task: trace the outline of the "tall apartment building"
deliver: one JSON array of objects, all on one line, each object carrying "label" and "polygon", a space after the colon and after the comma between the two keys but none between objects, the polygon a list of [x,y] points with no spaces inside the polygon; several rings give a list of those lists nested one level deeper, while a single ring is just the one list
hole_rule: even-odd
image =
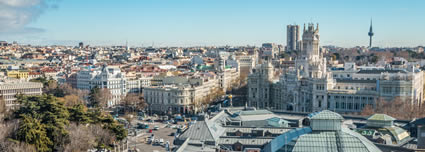
[{"label": "tall apartment building", "polygon": [[42,93],[43,84],[42,83],[32,82],[26,82],[15,81],[11,82],[4,82],[0,83],[0,95],[3,100],[4,101],[0,101],[1,102],[5,102],[6,107],[9,109],[19,105],[19,104],[15,102],[16,100],[16,96],[17,94],[30,95],[41,95]]},{"label": "tall apartment building", "polygon": [[300,29],[299,25],[287,25],[287,42],[286,51],[293,51],[300,50],[300,34],[299,29]]},{"label": "tall apartment building", "polygon": [[[352,112],[360,112],[367,105],[375,106],[376,101],[382,99],[390,101],[396,98],[414,104],[419,104],[423,102],[423,85],[424,79],[423,72],[413,66],[388,65],[384,68],[358,68],[354,63],[346,63],[343,68],[327,68],[325,59],[319,47],[320,39],[318,25],[315,29],[313,24],[309,24],[307,28],[304,28],[301,51],[295,61],[294,67],[290,67],[287,72],[280,76],[279,80],[271,81],[270,73],[264,71],[274,71],[274,66],[260,66],[249,78],[249,92],[248,100],[250,105],[261,109],[268,108],[287,111],[308,112],[312,112],[327,109],[343,113]],[[266,81],[262,80],[264,77]]]}]

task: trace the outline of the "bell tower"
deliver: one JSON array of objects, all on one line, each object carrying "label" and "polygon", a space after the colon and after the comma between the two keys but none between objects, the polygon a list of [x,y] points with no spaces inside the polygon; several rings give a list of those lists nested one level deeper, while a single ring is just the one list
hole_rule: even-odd
[{"label": "bell tower", "polygon": [[317,24],[315,29],[313,23],[309,23],[307,29],[306,28],[304,24],[304,30],[302,38],[302,52],[301,57],[303,58],[310,59],[317,58],[320,56],[319,47],[319,42],[320,38],[319,31],[319,25]]}]

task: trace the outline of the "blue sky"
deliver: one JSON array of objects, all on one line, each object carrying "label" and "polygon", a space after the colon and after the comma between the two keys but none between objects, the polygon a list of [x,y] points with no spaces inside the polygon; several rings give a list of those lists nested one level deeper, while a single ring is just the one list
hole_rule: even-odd
[{"label": "blue sky", "polygon": [[[321,45],[334,45],[347,47],[368,45],[368,38],[367,34],[371,18],[373,18],[374,34],[374,44],[381,47],[402,46],[413,46],[424,45],[425,25],[425,1],[417,0],[399,1],[391,0],[344,0],[306,0],[302,1],[266,0],[130,0],[62,0],[58,1],[34,0],[36,3],[29,5],[23,5],[27,0],[0,0],[0,14],[3,7],[15,12],[29,10],[26,15],[33,15],[26,22],[21,19],[18,25],[7,23],[17,21],[12,19],[6,20],[0,15],[0,25],[4,30],[0,32],[0,39],[11,41],[15,40],[19,42],[46,45],[61,44],[76,45],[80,40],[91,45],[124,45],[127,39],[131,46],[186,46],[213,45],[260,45],[264,42],[272,42],[286,45],[286,25],[295,23],[302,25],[309,22],[319,23],[321,38]],[[19,5],[9,3],[12,1],[23,1]]]}]

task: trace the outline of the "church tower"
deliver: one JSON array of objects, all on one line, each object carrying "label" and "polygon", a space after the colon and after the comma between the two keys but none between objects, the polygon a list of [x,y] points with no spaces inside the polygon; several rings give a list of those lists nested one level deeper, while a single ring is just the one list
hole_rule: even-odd
[{"label": "church tower", "polygon": [[307,30],[304,24],[304,29],[302,39],[302,52],[300,57],[308,59],[316,59],[319,57],[320,53],[319,46],[319,42],[320,38],[319,33],[319,26],[317,23],[316,28],[314,28],[314,24],[310,23],[309,22]]},{"label": "church tower", "polygon": [[322,53],[319,47],[320,36],[319,33],[319,25],[317,24],[315,29],[314,24],[310,23],[309,23],[307,27],[304,24],[304,27],[302,39],[302,47],[301,52],[298,56],[296,60],[296,65],[298,72],[302,78],[321,78],[325,77],[326,73],[326,59],[324,58]]}]

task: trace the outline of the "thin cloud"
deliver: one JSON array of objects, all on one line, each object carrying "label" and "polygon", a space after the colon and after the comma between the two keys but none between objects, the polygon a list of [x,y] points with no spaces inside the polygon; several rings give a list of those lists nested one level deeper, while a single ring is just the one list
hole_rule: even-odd
[{"label": "thin cloud", "polygon": [[0,34],[19,34],[38,33],[46,31],[40,28],[30,27],[26,27],[31,23],[38,19],[43,12],[52,8],[57,8],[58,0],[0,0]]}]

